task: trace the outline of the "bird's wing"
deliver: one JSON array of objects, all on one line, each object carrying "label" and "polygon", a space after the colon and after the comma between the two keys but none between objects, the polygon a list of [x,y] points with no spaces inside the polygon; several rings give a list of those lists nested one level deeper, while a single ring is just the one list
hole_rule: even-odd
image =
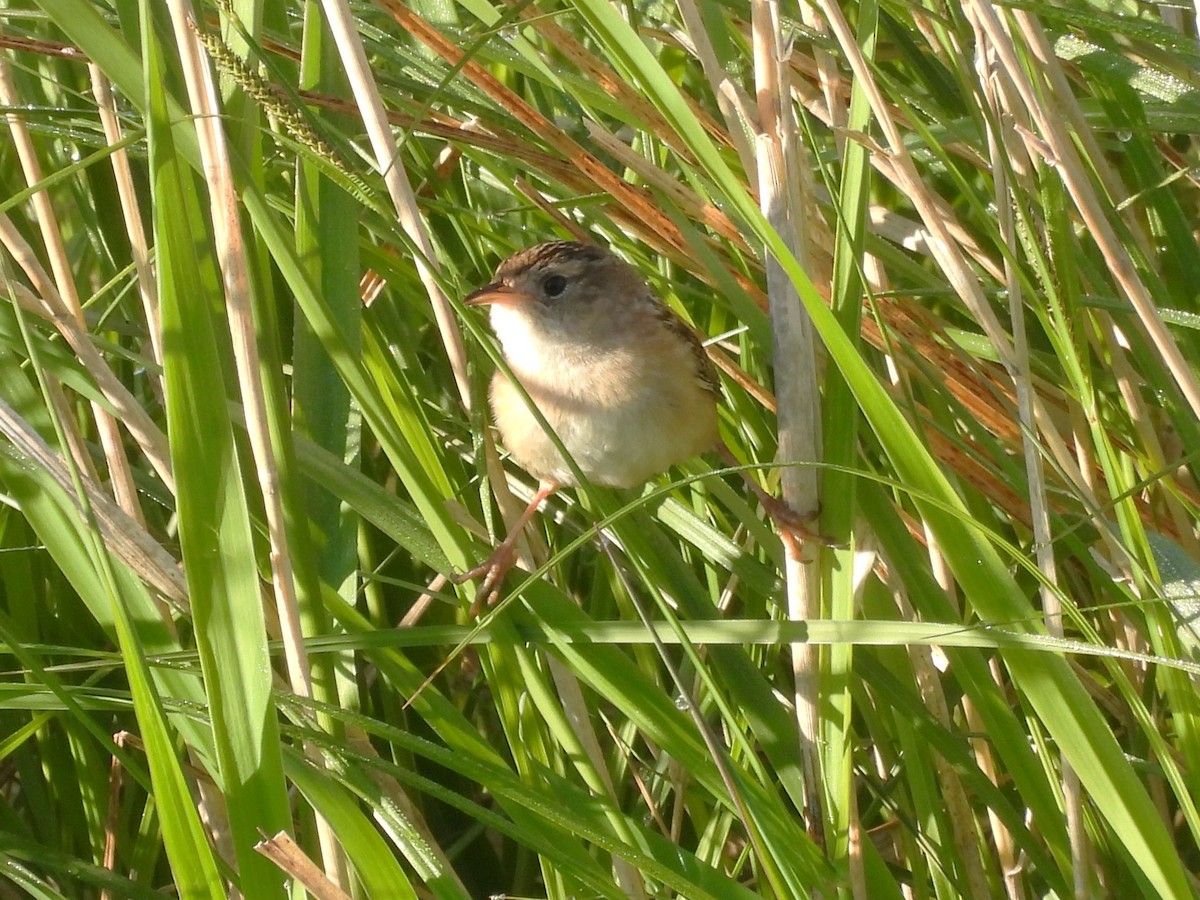
[{"label": "bird's wing", "polygon": [[720,383],[716,372],[699,337],[693,328],[684,321],[671,309],[659,301],[656,305],[663,325],[669,330],[682,338],[692,352],[695,362],[695,378],[702,388],[716,396],[720,394]]}]

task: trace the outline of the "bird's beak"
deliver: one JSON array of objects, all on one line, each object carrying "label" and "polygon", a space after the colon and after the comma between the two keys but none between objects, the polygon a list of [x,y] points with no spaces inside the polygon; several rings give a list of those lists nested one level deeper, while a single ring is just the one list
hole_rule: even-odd
[{"label": "bird's beak", "polygon": [[466,297],[463,302],[470,306],[503,305],[511,306],[523,303],[531,299],[527,293],[513,289],[499,281],[485,286],[473,292]]}]

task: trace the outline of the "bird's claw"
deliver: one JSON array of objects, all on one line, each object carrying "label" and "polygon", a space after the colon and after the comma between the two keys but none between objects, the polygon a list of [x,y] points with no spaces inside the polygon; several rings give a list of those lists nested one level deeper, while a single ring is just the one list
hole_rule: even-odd
[{"label": "bird's claw", "polygon": [[455,585],[483,578],[467,616],[472,619],[476,618],[488,607],[496,604],[499,600],[500,592],[508,573],[516,564],[516,555],[514,547],[507,542],[502,542],[486,560],[477,566],[453,579]]},{"label": "bird's claw", "polygon": [[813,543],[832,548],[841,548],[843,544],[813,530],[809,526],[819,515],[819,509],[806,515],[798,512],[791,505],[776,497],[766,494],[760,499],[778,534],[790,551],[797,554],[804,543]]}]

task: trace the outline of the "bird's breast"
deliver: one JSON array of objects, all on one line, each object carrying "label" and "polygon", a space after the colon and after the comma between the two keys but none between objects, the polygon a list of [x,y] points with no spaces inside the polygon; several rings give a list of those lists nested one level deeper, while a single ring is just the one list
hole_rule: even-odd
[{"label": "bird's breast", "polygon": [[[619,487],[634,487],[677,463],[704,452],[717,442],[716,398],[697,381],[691,349],[667,335],[635,335],[616,346],[581,345],[570,342],[551,342],[522,328],[499,329],[507,363],[535,405],[590,482]],[[571,485],[577,480],[517,389],[503,373],[497,373],[492,385],[493,412],[504,443],[520,465],[536,477]]]}]

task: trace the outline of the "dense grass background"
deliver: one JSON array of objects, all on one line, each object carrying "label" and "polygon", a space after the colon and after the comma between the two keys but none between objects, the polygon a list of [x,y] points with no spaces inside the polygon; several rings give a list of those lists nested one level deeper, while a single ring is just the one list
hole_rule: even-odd
[{"label": "dense grass background", "polygon": [[[248,896],[456,897],[1194,897],[1200,868],[1200,721],[1190,616],[1198,611],[1200,252],[1196,240],[1200,58],[1193,10],[1129,2],[855,4],[526,2],[227,3],[13,0],[0,4],[0,246],[0,788],[0,896]],[[502,605],[478,624],[465,619],[474,588],[446,581],[484,556],[534,487],[491,443],[483,397],[497,354],[482,316],[458,303],[514,249],[571,235],[610,244],[706,337],[724,376],[723,436],[740,460],[799,507],[820,501],[822,532],[843,543],[789,560],[741,482],[714,458],[692,461],[639,492],[567,491],[552,500]]]}]

